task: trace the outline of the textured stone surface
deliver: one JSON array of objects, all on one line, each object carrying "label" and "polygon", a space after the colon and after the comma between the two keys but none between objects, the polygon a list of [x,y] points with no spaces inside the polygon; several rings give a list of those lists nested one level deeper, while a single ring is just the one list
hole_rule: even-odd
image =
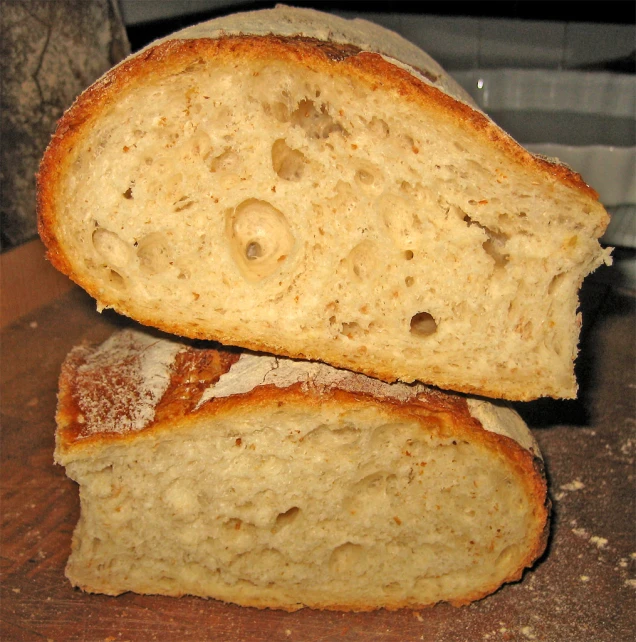
[{"label": "textured stone surface", "polygon": [[0,71],[2,82],[2,100],[0,173],[2,249],[18,245],[36,236],[35,189],[35,175],[42,155],[58,119],[79,93],[129,52],[129,45],[116,0],[2,0],[2,38],[0,42]]}]

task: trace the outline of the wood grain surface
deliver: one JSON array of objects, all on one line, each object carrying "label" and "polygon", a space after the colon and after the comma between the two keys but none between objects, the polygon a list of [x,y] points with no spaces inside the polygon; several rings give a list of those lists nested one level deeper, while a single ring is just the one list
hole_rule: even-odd
[{"label": "wood grain surface", "polygon": [[292,614],[243,608],[198,598],[171,598],[126,594],[115,598],[85,594],[71,587],[64,575],[72,531],[78,517],[78,488],[52,460],[57,381],[61,362],[72,346],[83,341],[101,341],[120,326],[131,323],[111,313],[98,314],[92,301],[77,287],[2,330],[1,407],[1,566],[0,637],[1,641],[207,641],[400,641],[471,642],[475,641],[622,642],[633,639],[636,631],[636,547],[635,474],[636,434],[635,317],[633,295],[596,280],[584,289],[584,338],[578,370],[581,383],[580,399],[572,402],[544,401],[516,405],[534,430],[545,456],[554,506],[553,529],[548,551],[539,563],[518,582],[473,605],[457,609],[444,604],[418,612],[407,611],[346,614],[305,610]]}]

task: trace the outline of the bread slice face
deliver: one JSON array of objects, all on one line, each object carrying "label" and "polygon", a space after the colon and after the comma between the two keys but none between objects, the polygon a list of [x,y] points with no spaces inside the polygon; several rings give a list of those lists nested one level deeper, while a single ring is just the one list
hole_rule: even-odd
[{"label": "bread slice face", "polygon": [[421,51],[380,27],[304,10],[277,9],[204,24],[169,37],[125,61],[86,91],[63,117],[42,162],[38,180],[39,226],[51,262],[87,290],[99,304],[168,332],[298,358],[319,360],[388,381],[420,381],[448,389],[520,401],[545,396],[572,397],[577,393],[573,367],[579,335],[578,291],[584,277],[610,257],[597,241],[609,221],[594,192],[566,167],[531,155],[474,107],[445,73]]},{"label": "bread slice face", "polygon": [[459,606],[486,596],[506,582],[517,580],[545,549],[550,507],[539,449],[521,418],[507,407],[441,392],[421,385],[389,384],[323,364],[181,344],[125,329],[99,347],[77,347],[65,361],[60,379],[56,460],[80,486],[81,510],[66,571],[71,583],[87,591],[116,595],[127,591],[175,596],[190,594],[254,607],[293,610],[304,608],[359,611],[427,606],[443,600]]}]

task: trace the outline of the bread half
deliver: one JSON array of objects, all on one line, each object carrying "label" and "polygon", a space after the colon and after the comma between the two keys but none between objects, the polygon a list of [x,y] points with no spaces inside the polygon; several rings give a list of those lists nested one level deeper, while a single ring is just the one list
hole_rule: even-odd
[{"label": "bread half", "polygon": [[322,364],[190,346],[125,329],[98,347],[77,347],[67,358],[60,379],[56,460],[80,486],[81,511],[66,572],[72,584],[86,591],[115,595],[128,591],[176,596],[191,594],[255,607],[294,610],[304,607],[361,611],[382,608],[423,607],[443,600],[460,606],[494,592],[502,583],[517,580],[545,549],[549,506],[539,450],[523,421],[514,411],[488,402],[448,395],[420,385],[388,384]]},{"label": "bread half", "polygon": [[208,339],[285,356],[319,360],[388,381],[420,381],[448,389],[510,399],[576,396],[574,362],[579,334],[578,291],[584,277],[610,257],[597,243],[609,220],[594,191],[566,167],[529,154],[484,115],[432,59],[398,35],[363,20],[348,21],[311,10],[280,8],[219,19],[181,31],[129,58],[83,93],[62,119],[42,162],[38,182],[39,226],[51,262],[87,290],[102,308],[110,307],[137,320],[181,336]]}]

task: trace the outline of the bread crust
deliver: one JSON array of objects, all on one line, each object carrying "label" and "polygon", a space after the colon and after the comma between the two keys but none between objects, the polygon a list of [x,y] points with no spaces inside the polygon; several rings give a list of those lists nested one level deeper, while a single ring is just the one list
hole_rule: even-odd
[{"label": "bread crust", "polygon": [[[93,385],[96,397],[106,395],[113,406],[139,388],[140,383],[122,360],[107,372],[108,386],[100,384],[102,373],[81,377],[82,368],[95,358],[96,348],[84,346],[73,349],[62,367],[57,417],[56,462],[65,465],[95,457],[112,446],[127,447],[145,440],[155,443],[174,438],[203,420],[210,427],[240,417],[245,409],[263,414],[283,406],[288,410],[307,410],[333,407],[344,413],[347,409],[374,408],[392,422],[417,422],[424,432],[456,443],[462,440],[478,445],[506,461],[515,473],[536,512],[534,520],[541,525],[524,557],[504,581],[518,581],[525,569],[541,556],[547,544],[550,508],[544,466],[537,446],[525,447],[511,437],[488,430],[471,412],[465,398],[422,386],[378,384],[377,392],[370,391],[363,375],[339,372],[325,365],[333,375],[331,383],[323,377],[307,378],[290,385],[256,385],[250,391],[219,397],[205,396],[205,390],[214,389],[242,358],[269,360],[269,357],[213,348],[185,345],[167,366],[170,381],[154,409],[154,417],[138,430],[105,429],[102,424],[90,425],[85,408],[80,399],[82,390]],[[220,599],[258,608],[277,608],[292,611],[305,607],[273,592],[246,594],[244,587],[235,591],[227,587],[219,590]],[[316,601],[310,604],[311,608],[350,611],[372,610],[378,607],[361,602],[336,603]],[[70,571],[71,580],[85,591],[118,594],[122,590],[106,585],[92,585],[76,579],[77,572]],[[502,582],[496,582],[451,603],[456,606],[467,604],[494,592]],[[123,332],[115,338],[131,349],[130,358],[139,358],[137,337]],[[389,599],[385,608],[392,609],[425,607],[432,605],[411,602],[393,602]],[[156,593],[157,586],[148,586],[139,592]],[[396,390],[396,397],[390,397],[391,389]],[[181,592],[167,592],[180,597]],[[414,394],[405,400],[409,390]],[[503,421],[500,432],[505,432]]]}]

